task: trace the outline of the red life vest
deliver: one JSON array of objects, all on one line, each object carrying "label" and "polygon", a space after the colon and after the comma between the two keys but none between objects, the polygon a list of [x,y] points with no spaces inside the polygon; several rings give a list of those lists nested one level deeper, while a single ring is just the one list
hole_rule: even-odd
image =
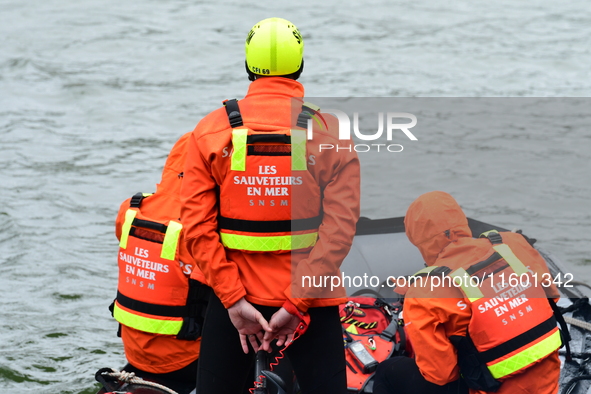
[{"label": "red life vest", "polygon": [[287,129],[274,132],[260,132],[244,127],[236,100],[229,100],[225,104],[233,131],[231,163],[220,187],[220,214],[218,220],[221,242],[226,248],[252,252],[272,252],[281,253],[310,248],[315,245],[321,220],[321,191],[316,181],[307,170],[306,133],[303,129]]},{"label": "red life vest", "polygon": [[141,213],[141,204],[143,199],[152,195],[139,193],[132,197],[129,208],[126,213],[121,236],[118,258],[119,274],[117,297],[113,306],[113,316],[119,323],[144,332],[166,335],[176,335],[178,339],[196,339],[201,329],[195,323],[197,295],[205,287],[198,282],[189,279],[189,272],[184,272],[178,258],[178,244],[182,226],[178,221],[170,220],[165,222],[152,220]]},{"label": "red life vest", "polygon": [[[432,266],[420,271],[414,276],[429,275],[448,275],[462,292],[466,303],[471,309],[472,314],[466,337],[450,338],[458,350],[458,362],[462,374],[471,388],[494,392],[503,380],[513,375],[518,374],[547,357],[562,346],[562,340],[552,308],[541,284],[541,279],[534,275],[517,257],[508,245],[502,242],[502,236],[495,229],[483,234],[492,244],[492,254],[482,262],[467,264],[453,271],[449,268]],[[490,373],[491,380],[480,372],[474,374],[480,377],[475,380],[476,387],[471,385],[469,373],[465,371],[463,365],[475,371],[477,365],[483,365]]]}]

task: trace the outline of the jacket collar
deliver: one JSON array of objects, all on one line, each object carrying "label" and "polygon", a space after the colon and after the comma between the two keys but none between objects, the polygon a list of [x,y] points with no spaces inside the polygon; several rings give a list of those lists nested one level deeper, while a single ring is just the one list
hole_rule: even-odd
[{"label": "jacket collar", "polygon": [[297,81],[288,78],[280,77],[264,77],[257,79],[250,84],[246,97],[258,95],[265,95],[269,94],[278,95],[284,95],[290,97],[304,97],[304,88],[302,84]]}]

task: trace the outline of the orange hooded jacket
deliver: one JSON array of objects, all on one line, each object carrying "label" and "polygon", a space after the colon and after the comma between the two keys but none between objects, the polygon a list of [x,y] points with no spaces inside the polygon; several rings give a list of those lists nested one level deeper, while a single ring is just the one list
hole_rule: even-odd
[{"label": "orange hooded jacket", "polygon": [[[338,268],[351,247],[359,214],[360,182],[358,157],[348,141],[338,141],[337,136],[338,128],[335,118],[328,117],[328,131],[315,128],[313,140],[307,143],[308,170],[320,187],[323,194],[322,205],[323,217],[317,242],[311,250],[303,252],[282,253],[270,252],[256,253],[224,248],[220,241],[217,218],[219,213],[217,190],[229,172],[232,147],[232,131],[225,109],[221,108],[206,116],[196,127],[190,138],[184,180],[181,192],[182,208],[181,217],[186,229],[187,246],[223,305],[228,308],[243,297],[253,304],[281,307],[288,298],[301,312],[311,307],[337,305],[343,301],[344,290],[322,298],[299,286],[303,277],[339,274]],[[294,99],[304,96],[303,86],[297,81],[280,77],[264,77],[251,82],[247,96],[238,102],[245,127],[258,132],[274,132],[292,129],[299,111],[294,110]],[[350,150],[319,150],[319,143],[348,146]],[[242,195],[235,198],[248,198]]]},{"label": "orange hooded jacket", "polygon": [[[135,367],[147,372],[160,374],[176,371],[186,366],[199,357],[200,339],[195,341],[177,340],[174,336],[153,334],[141,331],[122,325],[121,330],[121,335],[127,360]],[[161,181],[157,186],[157,191],[142,202],[141,209],[142,213],[154,220],[165,221],[172,219],[178,219],[180,215],[180,206],[179,193],[182,181],[182,175],[186,154],[186,146],[190,133],[187,133],[180,138],[171,150],[164,167]],[[178,244],[179,252],[179,259],[183,264],[181,269],[187,275],[205,284],[203,275],[188,252],[183,241],[183,230]],[[126,211],[130,208],[130,199],[126,199],[121,205],[116,221],[116,237],[120,239]]]},{"label": "orange hooded jacket", "polygon": [[[455,287],[437,287],[433,289],[422,287],[410,287],[406,294],[403,311],[407,331],[414,350],[417,364],[426,380],[439,385],[443,385],[458,379],[459,373],[456,349],[448,339],[452,336],[465,336],[471,317],[471,309],[465,305],[463,293]],[[409,239],[420,251],[428,266],[445,266],[454,270],[469,263],[481,261],[490,255],[491,243],[486,239],[473,239],[466,216],[452,196],[443,192],[430,192],[421,196],[410,205],[405,218],[406,233]],[[557,392],[560,369],[560,363],[557,351],[520,373],[505,379],[497,394],[514,394],[525,393],[548,394]],[[548,272],[545,261],[521,234],[503,232],[502,238],[520,260],[540,275]],[[559,297],[557,290],[553,285],[545,290],[549,297]],[[471,389],[472,394],[484,392]]]}]

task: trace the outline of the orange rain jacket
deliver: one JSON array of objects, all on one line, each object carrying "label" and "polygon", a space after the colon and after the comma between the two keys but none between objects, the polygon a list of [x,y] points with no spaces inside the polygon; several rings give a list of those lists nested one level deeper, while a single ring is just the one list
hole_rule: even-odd
[{"label": "orange rain jacket", "polygon": [[[198,358],[200,346],[200,339],[195,341],[177,340],[174,336],[153,334],[141,331],[122,325],[121,330],[121,335],[127,360],[134,366],[147,372],[160,374],[176,371],[186,366]],[[181,137],[171,150],[164,167],[161,183],[157,185],[157,191],[142,202],[141,209],[143,214],[150,217],[154,220],[166,221],[180,216],[180,204],[179,195],[186,152],[186,146],[190,132]],[[186,249],[182,232],[178,245],[179,249],[179,259],[184,265],[180,267],[187,276],[191,275],[195,279],[205,284],[203,275]],[[126,212],[130,205],[130,199],[126,199],[121,205],[116,221],[116,237],[120,239]]]},{"label": "orange rain jacket", "polygon": [[[407,331],[414,350],[417,364],[426,380],[439,385],[443,385],[458,379],[459,373],[456,350],[448,338],[452,336],[465,336],[471,317],[470,307],[466,307],[463,294],[456,288],[435,287],[432,293],[430,288],[412,287],[407,290],[403,312]],[[469,262],[482,261],[491,254],[491,243],[485,238],[473,239],[466,217],[454,198],[445,192],[430,192],[421,196],[411,204],[405,218],[406,233],[411,242],[418,248],[428,266],[446,266],[453,270]],[[560,363],[557,351],[519,374],[507,378],[500,387],[498,394],[516,394],[525,393],[548,394],[557,392],[560,369]],[[548,271],[545,261],[521,234],[502,232],[503,240],[523,263],[541,276]],[[553,286],[546,288],[547,295],[554,298],[559,297],[557,289]],[[471,389],[472,394],[484,392]]]},{"label": "orange rain jacket", "polygon": [[[337,305],[344,301],[333,292],[329,297],[320,299],[316,294],[300,287],[302,276],[340,274],[338,268],[351,247],[359,214],[360,182],[358,158],[349,141],[337,140],[338,128],[335,118],[327,117],[328,130],[319,130],[315,124],[313,140],[307,142],[308,170],[318,183],[323,194],[322,206],[323,216],[317,243],[309,252],[275,252],[257,253],[225,249],[220,242],[217,219],[219,213],[217,190],[229,172],[232,132],[225,109],[221,108],[206,116],[196,127],[190,138],[184,180],[181,192],[182,209],[181,217],[186,229],[187,246],[223,305],[228,308],[243,297],[253,304],[281,307],[288,298],[302,312],[311,307]],[[292,129],[302,105],[294,105],[293,98],[301,98],[304,94],[303,86],[298,82],[284,77],[264,77],[251,82],[247,96],[238,102],[245,127],[258,132],[273,132]],[[349,148],[318,151],[320,142]],[[345,293],[343,288],[337,295],[341,298]]]}]

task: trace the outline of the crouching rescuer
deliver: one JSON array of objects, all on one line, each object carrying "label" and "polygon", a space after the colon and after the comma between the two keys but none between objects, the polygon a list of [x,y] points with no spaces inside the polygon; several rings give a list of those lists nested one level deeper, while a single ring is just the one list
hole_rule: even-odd
[{"label": "crouching rescuer", "polygon": [[118,257],[119,276],[117,296],[111,308],[114,317],[120,324],[119,334],[122,339],[126,357],[129,363],[124,369],[148,380],[155,374],[158,381],[179,392],[187,392],[194,388],[194,381],[199,355],[201,330],[205,308],[210,289],[203,284],[204,277],[185,247],[183,227],[179,220],[180,212],[179,194],[186,153],[186,144],[189,134],[185,134],[175,145],[169,155],[163,170],[162,179],[155,193],[139,193],[122,203],[116,222],[116,234],[120,242]]},{"label": "crouching rescuer", "polygon": [[[477,239],[473,239],[465,214],[452,196],[443,192],[430,192],[421,196],[410,205],[405,218],[406,233],[410,241],[420,250],[427,267],[417,273],[415,283],[406,289],[403,311],[407,332],[415,353],[415,359],[397,357],[386,361],[378,367],[374,393],[467,393],[548,394],[557,393],[560,371],[559,348],[564,344],[556,321],[565,322],[559,313],[555,314],[554,298],[560,297],[553,283],[542,283],[541,278],[549,274],[545,261],[520,233],[489,231]],[[567,342],[568,332],[563,330]]]},{"label": "crouching rescuer", "polygon": [[[246,68],[251,82],[245,99],[228,101],[200,121],[190,138],[181,197],[183,203],[182,220],[187,230],[187,246],[215,293],[210,299],[204,326],[200,360],[197,376],[197,392],[235,394],[254,384],[250,371],[257,349],[270,350],[272,341],[285,349],[298,380],[302,393],[342,394],[346,393],[346,373],[338,305],[343,302],[345,293],[342,287],[329,294],[318,295],[301,287],[301,277],[307,275],[339,275],[339,266],[351,247],[359,212],[359,163],[355,150],[318,152],[319,143],[339,143],[337,119],[322,115],[314,106],[303,102],[304,88],[297,80],[303,69],[303,38],[294,24],[281,18],[268,18],[256,24],[246,38]],[[315,125],[313,144],[306,139],[306,121],[313,114],[323,119],[323,129]]]}]

